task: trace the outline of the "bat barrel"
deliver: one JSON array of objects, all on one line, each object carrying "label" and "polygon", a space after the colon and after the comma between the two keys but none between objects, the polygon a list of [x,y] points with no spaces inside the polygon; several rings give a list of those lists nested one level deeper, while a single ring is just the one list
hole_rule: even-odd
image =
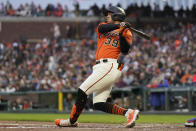
[{"label": "bat barrel", "polygon": [[151,38],[150,36],[143,32],[136,29],[132,27],[130,27],[131,31],[132,31],[138,35],[139,37],[144,38],[148,40],[152,39]]}]

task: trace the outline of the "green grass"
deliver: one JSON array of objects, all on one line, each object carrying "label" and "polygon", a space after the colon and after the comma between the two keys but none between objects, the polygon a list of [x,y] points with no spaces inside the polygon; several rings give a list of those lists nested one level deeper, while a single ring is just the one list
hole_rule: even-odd
[{"label": "green grass", "polygon": [[[41,121],[52,122],[56,119],[58,118],[62,118],[64,119],[69,117],[69,115],[67,114],[45,114],[31,113],[33,114],[27,113],[0,113],[0,120],[5,120],[24,121]],[[137,123],[175,123],[183,123],[187,121],[187,120],[196,117],[193,115],[147,115],[141,114],[139,120],[138,119]],[[125,117],[116,115],[102,114],[82,114],[79,119],[79,122],[84,123],[125,123],[126,121]]]}]

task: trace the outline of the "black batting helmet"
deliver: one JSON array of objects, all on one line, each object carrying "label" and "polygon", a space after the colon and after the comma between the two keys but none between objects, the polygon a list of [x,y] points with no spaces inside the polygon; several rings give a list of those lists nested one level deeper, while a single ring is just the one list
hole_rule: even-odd
[{"label": "black batting helmet", "polygon": [[108,12],[112,13],[111,18],[112,16],[112,20],[117,21],[124,21],[126,15],[124,10],[122,8],[114,6],[110,6],[109,8],[103,11],[104,15],[107,16]]}]

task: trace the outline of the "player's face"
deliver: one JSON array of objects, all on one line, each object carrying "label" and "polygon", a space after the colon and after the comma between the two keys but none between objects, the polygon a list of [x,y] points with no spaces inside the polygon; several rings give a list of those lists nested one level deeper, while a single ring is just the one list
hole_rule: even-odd
[{"label": "player's face", "polygon": [[113,23],[112,16],[111,18],[111,13],[109,11],[106,17],[106,22],[109,23]]}]

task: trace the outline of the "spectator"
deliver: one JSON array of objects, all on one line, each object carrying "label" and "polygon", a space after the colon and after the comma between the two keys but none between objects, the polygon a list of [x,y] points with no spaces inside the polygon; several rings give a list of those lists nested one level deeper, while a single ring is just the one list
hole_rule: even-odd
[{"label": "spectator", "polygon": [[53,4],[48,4],[45,10],[45,15],[48,16],[52,16],[55,10],[55,8]]},{"label": "spectator", "polygon": [[0,5],[0,16],[4,16],[6,12],[5,7],[3,2],[1,2]]},{"label": "spectator", "polygon": [[65,5],[64,8],[64,16],[67,17],[69,16],[69,9],[67,5]]},{"label": "spectator", "polygon": [[12,93],[16,91],[15,87],[11,84],[9,84],[8,87],[7,86],[5,91],[8,93]]},{"label": "spectator", "polygon": [[23,108],[22,99],[21,98],[17,98],[15,101],[11,102],[11,110],[22,110]]},{"label": "spectator", "polygon": [[32,4],[31,2],[30,7],[31,11],[30,11],[32,16],[38,16],[38,11],[36,6],[32,0]]},{"label": "spectator", "polygon": [[55,40],[59,40],[57,39],[59,38],[61,34],[59,26],[57,23],[54,23],[52,28],[51,31],[53,32],[53,36]]},{"label": "spectator", "polygon": [[57,66],[55,59],[53,56],[50,56],[49,59],[48,70],[52,72],[53,74],[55,70],[56,70]]},{"label": "spectator", "polygon": [[123,78],[123,82],[127,83],[125,84],[127,85],[131,85],[134,80],[134,75],[130,73],[132,72],[126,72],[126,74],[124,74]]},{"label": "spectator", "polygon": [[23,101],[23,108],[24,110],[28,109],[32,109],[32,101],[31,101],[27,99],[26,99],[24,100]]},{"label": "spectator", "polygon": [[65,97],[63,104],[64,102],[64,110],[66,111],[70,111],[71,110],[74,103],[74,101],[73,97],[71,93],[68,93],[66,97],[66,99]]},{"label": "spectator", "polygon": [[63,15],[63,9],[61,4],[59,3],[58,3],[56,8],[54,12],[54,16],[58,17],[62,17]]},{"label": "spectator", "polygon": [[0,111],[6,111],[8,107],[8,100],[4,99],[2,95],[0,95]]}]

